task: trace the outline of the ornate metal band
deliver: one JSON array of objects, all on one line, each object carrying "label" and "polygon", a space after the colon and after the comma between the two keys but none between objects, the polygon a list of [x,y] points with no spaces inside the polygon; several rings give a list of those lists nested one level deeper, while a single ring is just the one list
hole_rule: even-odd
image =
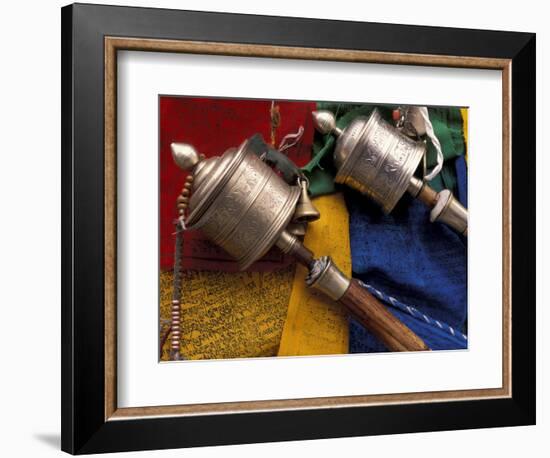
[{"label": "ornate metal band", "polygon": [[339,300],[343,297],[350,285],[351,280],[339,270],[330,257],[324,256],[315,261],[313,266],[306,279],[306,284],[309,286],[319,290],[335,301]]},{"label": "ornate metal band", "polygon": [[449,190],[445,189],[439,193],[437,202],[430,214],[431,223],[436,221],[447,224],[461,234],[466,236],[468,227],[468,212],[453,195]]}]

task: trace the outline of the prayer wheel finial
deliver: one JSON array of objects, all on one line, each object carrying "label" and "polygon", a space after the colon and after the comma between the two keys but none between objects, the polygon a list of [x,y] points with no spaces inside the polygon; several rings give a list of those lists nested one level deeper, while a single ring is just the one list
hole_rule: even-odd
[{"label": "prayer wheel finial", "polygon": [[171,146],[172,155],[175,162],[181,169],[188,171],[192,170],[200,161],[201,159],[198,153],[194,147],[188,144],[184,143],[172,143]]},{"label": "prayer wheel finial", "polygon": [[321,133],[325,135],[331,133],[335,134],[337,137],[341,135],[342,131],[336,125],[336,120],[334,115],[332,112],[325,110],[321,110],[317,111],[313,111],[312,114],[315,129]]}]

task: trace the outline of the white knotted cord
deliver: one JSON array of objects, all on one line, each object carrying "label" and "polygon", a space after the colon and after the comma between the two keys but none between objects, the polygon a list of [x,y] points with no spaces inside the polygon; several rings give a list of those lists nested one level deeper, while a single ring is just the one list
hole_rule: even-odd
[{"label": "white knotted cord", "polygon": [[430,139],[436,150],[437,154],[437,163],[435,167],[423,178],[427,181],[430,181],[438,175],[441,170],[443,166],[444,159],[440,143],[434,132],[433,126],[430,120],[427,107],[418,107],[418,110],[425,124],[426,132],[427,135]]},{"label": "white knotted cord", "polygon": [[[291,133],[284,136],[279,145],[278,149],[280,152],[284,152],[285,150],[294,146],[299,142],[304,132],[304,127],[302,126],[301,125],[296,133]],[[293,141],[289,143],[285,143],[290,140],[294,140]]]},{"label": "white knotted cord", "polygon": [[185,219],[183,215],[178,218],[179,225],[180,223],[180,228],[182,231],[186,231],[187,229],[185,222]]},{"label": "white knotted cord", "polygon": [[176,235],[178,232],[182,232],[187,230],[187,227],[185,223],[185,217],[182,215],[178,217],[174,222],[176,226],[176,231],[172,233],[172,235]]}]

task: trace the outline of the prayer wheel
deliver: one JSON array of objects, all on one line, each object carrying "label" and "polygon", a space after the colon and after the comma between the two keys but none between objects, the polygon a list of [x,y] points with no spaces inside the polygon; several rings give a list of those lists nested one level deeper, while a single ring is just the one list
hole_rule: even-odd
[{"label": "prayer wheel", "polygon": [[289,184],[279,177],[275,171],[260,159],[250,146],[250,142],[246,141],[238,148],[231,148],[222,155],[206,159],[198,154],[192,146],[175,142],[171,145],[173,157],[177,165],[190,172],[191,195],[188,201],[188,216],[180,215],[182,227],[186,229],[199,229],[210,239],[224,249],[238,262],[241,269],[245,269],[262,257],[273,245],[293,256],[310,270],[305,280],[307,284],[339,302],[391,350],[397,351],[428,350],[424,342],[412,331],[392,314],[356,280],[347,278],[338,268],[329,257],[315,258],[296,236],[286,230],[293,218],[303,188],[299,181],[295,185]]},{"label": "prayer wheel", "polygon": [[358,116],[344,129],[337,128],[334,114],[328,111],[316,111],[312,113],[315,127],[321,134],[334,134],[337,138],[334,153],[334,163],[337,169],[335,182],[345,184],[366,195],[379,205],[385,214],[389,214],[404,194],[408,192],[432,208],[430,219],[447,224],[461,234],[467,236],[468,212],[447,189],[437,194],[426,182],[414,176],[426,152],[426,143],[412,139],[384,120],[376,108],[369,117]]}]

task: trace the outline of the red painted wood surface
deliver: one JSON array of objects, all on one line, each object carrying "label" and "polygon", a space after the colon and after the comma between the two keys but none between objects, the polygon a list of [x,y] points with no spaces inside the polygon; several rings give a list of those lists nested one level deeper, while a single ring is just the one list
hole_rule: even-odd
[{"label": "red painted wood surface", "polygon": [[[177,167],[172,160],[170,146],[171,142],[184,142],[192,144],[199,152],[207,156],[220,155],[228,148],[238,146],[247,138],[259,132],[268,143],[271,137],[271,100],[232,99],[162,96],[160,100],[160,139],[159,143],[160,187],[160,268],[167,271],[173,268],[175,201],[184,183],[186,173]],[[297,132],[300,126],[304,126],[304,135],[299,144],[287,150],[288,155],[300,166],[306,164],[310,158],[314,131],[310,114],[315,108],[315,102],[275,101],[280,113],[280,123],[276,131],[276,147],[285,135]],[[185,234],[184,245],[184,268],[210,269],[229,271],[237,271],[237,266],[225,252],[207,240],[197,231],[190,231]],[[253,266],[249,270],[265,270],[284,265],[286,261],[278,250],[274,249]]]}]

